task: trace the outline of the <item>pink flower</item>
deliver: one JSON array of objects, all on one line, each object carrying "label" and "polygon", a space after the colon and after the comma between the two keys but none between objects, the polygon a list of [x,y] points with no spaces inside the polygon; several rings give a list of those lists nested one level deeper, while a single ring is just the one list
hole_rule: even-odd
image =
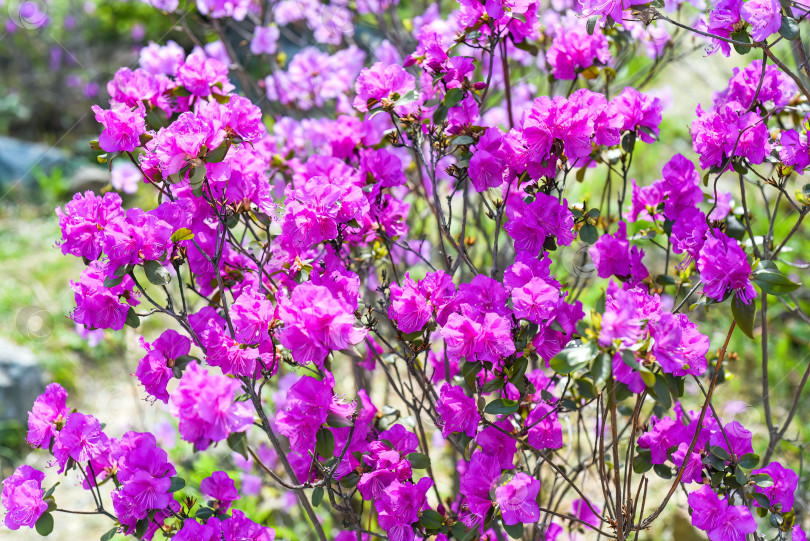
[{"label": "pink flower", "polygon": [[461,387],[451,385],[445,382],[441,388],[438,402],[436,407],[443,423],[442,434],[446,439],[452,432],[461,432],[470,437],[474,437],[481,419],[477,409],[475,399],[466,395]]},{"label": "pink flower", "polygon": [[250,43],[250,49],[252,53],[256,55],[263,54],[274,54],[277,50],[277,43],[280,36],[279,26],[271,25],[269,26],[258,26],[255,28],[254,35]]},{"label": "pink flower", "polygon": [[773,481],[772,485],[764,488],[756,487],[756,491],[766,496],[772,506],[780,506],[782,512],[789,512],[793,507],[795,494],[798,484],[798,476],[792,469],[786,468],[781,464],[777,462],[771,462],[768,466],[752,471],[752,474],[766,474],[770,476]]},{"label": "pink flower", "polygon": [[781,5],[778,0],[748,0],[742,4],[740,12],[743,19],[751,25],[751,39],[755,42],[760,42],[764,41],[779,30],[782,22]]},{"label": "pink flower", "polygon": [[285,324],[280,336],[281,344],[290,349],[296,361],[305,364],[313,362],[320,367],[331,350],[341,350],[361,342],[366,335],[366,330],[354,327],[355,318],[353,308],[339,297],[335,297],[328,288],[307,283],[300,285],[294,289],[289,299],[281,296],[278,308],[279,318]]},{"label": "pink flower", "polygon": [[253,422],[252,407],[244,402],[233,402],[240,385],[238,381],[227,377],[210,373],[196,362],[191,362],[186,368],[177,387],[170,396],[170,403],[172,415],[178,418],[180,435],[184,440],[193,443],[198,450],[206,450],[211,443],[224,440],[231,434],[245,431]]},{"label": "pink flower", "polygon": [[99,145],[105,152],[133,151],[140,146],[140,135],[145,133],[145,107],[139,102],[137,108],[133,110],[124,105],[113,106],[110,110],[105,110],[97,105],[92,106],[97,121],[103,125],[104,129],[99,138]]},{"label": "pink flower", "polygon": [[568,245],[574,240],[573,223],[573,216],[569,210],[565,198],[561,203],[554,197],[539,192],[533,201],[527,203],[517,196],[508,198],[506,205],[506,213],[509,219],[504,228],[515,241],[515,247],[519,254],[524,253],[532,258],[540,254],[547,239],[554,236],[558,245]]},{"label": "pink flower", "polygon": [[525,422],[528,432],[528,436],[527,440],[529,444],[538,449],[560,449],[563,445],[562,426],[559,421],[554,407],[544,402],[537,403],[529,414]]},{"label": "pink flower", "polygon": [[43,499],[44,494],[41,484],[45,477],[44,473],[23,464],[9,477],[3,481],[2,502],[7,511],[5,518],[5,526],[12,530],[17,530],[22,526],[33,528],[38,519],[47,510],[48,505]]},{"label": "pink flower", "polygon": [[520,472],[504,485],[497,487],[495,493],[497,502],[500,508],[503,521],[507,525],[534,523],[540,519],[540,511],[536,499],[541,487],[540,481],[524,473]]},{"label": "pink flower", "polygon": [[223,512],[227,511],[233,501],[241,499],[233,481],[225,471],[216,471],[210,476],[204,479],[201,483],[201,490],[204,495],[220,503],[219,509]]},{"label": "pink flower", "polygon": [[33,447],[49,448],[54,436],[57,434],[70,410],[66,405],[67,393],[63,387],[57,383],[51,383],[46,388],[45,392],[36,399],[31,410],[28,415],[28,427],[27,442]]},{"label": "pink flower", "polygon": [[380,61],[368,68],[364,68],[360,73],[355,84],[355,90],[357,94],[353,102],[354,107],[359,111],[363,112],[368,111],[368,102],[373,99],[378,102],[391,97],[395,92],[402,96],[416,87],[414,77],[398,65],[384,65]]},{"label": "pink flower", "polygon": [[109,451],[109,439],[101,428],[99,420],[90,415],[75,412],[68,415],[63,427],[56,436],[53,448],[53,454],[59,466],[60,473],[64,470],[68,460],[72,459],[79,463],[83,463],[99,457]]},{"label": "pink flower", "polygon": [[560,26],[555,31],[553,42],[546,55],[547,61],[552,68],[552,73],[555,78],[563,80],[576,80],[577,73],[597,63],[607,64],[611,57],[608,41],[599,29],[595,30],[593,34],[589,35],[585,27],[580,24],[569,28]]},{"label": "pink flower", "polygon": [[166,329],[160,337],[150,344],[142,340],[142,346],[149,352],[140,361],[135,375],[144,387],[148,394],[165,403],[169,401],[169,394],[166,389],[167,384],[174,374],[173,369],[178,358],[189,353],[191,344],[188,338],[171,329]]}]

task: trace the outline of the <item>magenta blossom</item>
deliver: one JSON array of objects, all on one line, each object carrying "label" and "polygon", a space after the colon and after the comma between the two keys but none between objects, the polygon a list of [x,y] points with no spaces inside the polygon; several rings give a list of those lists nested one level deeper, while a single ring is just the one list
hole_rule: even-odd
[{"label": "magenta blossom", "polygon": [[503,520],[506,525],[512,525],[520,523],[536,523],[540,517],[540,510],[536,501],[541,485],[540,481],[524,473],[520,472],[504,485],[497,487],[495,491],[497,503],[500,507]]}]

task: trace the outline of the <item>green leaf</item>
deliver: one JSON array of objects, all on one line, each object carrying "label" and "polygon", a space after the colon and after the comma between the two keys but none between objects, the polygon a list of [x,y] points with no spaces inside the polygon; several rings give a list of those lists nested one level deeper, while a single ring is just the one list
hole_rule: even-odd
[{"label": "green leaf", "polygon": [[406,458],[410,461],[412,469],[427,469],[430,465],[430,459],[426,455],[416,452],[414,452],[407,455]]},{"label": "green leaf", "polygon": [[664,479],[670,479],[673,475],[670,467],[663,464],[654,464],[653,467],[654,472],[660,477]]},{"label": "green leaf", "polygon": [[799,284],[793,282],[778,270],[776,266],[772,264],[767,266],[764,260],[753,274],[753,278],[755,282],[761,289],[765,293],[777,296],[785,295],[799,288]]},{"label": "green leaf", "polygon": [[610,375],[612,367],[612,361],[611,356],[605,353],[598,354],[591,368],[591,375],[593,376],[594,384],[598,385],[606,381]]},{"label": "green leaf", "polygon": [[319,507],[323,500],[324,494],[324,488],[320,486],[314,489],[312,493],[312,505],[315,507]]},{"label": "green leaf", "polygon": [[61,482],[57,482],[46,491],[43,495],[43,499],[46,499],[51,496],[54,492],[56,488],[60,483]]},{"label": "green leaf", "polygon": [[519,408],[519,403],[516,401],[503,398],[499,398],[492,401],[486,405],[484,412],[488,414],[499,415],[508,415],[516,412]]},{"label": "green leaf", "polygon": [[669,409],[672,405],[669,387],[665,377],[661,374],[654,374],[655,380],[652,391],[652,394],[656,401],[666,409]]},{"label": "green leaf", "polygon": [[208,163],[217,163],[223,161],[227,152],[230,147],[230,142],[226,140],[218,147],[207,154],[203,159]]},{"label": "green leaf", "polygon": [[192,188],[198,187],[197,188],[201,187],[205,178],[206,173],[206,169],[204,165],[200,165],[192,169],[189,178],[189,183]]},{"label": "green leaf", "polygon": [[345,488],[350,489],[356,487],[357,484],[360,478],[359,474],[356,472],[352,472],[347,475],[340,480],[340,485]]},{"label": "green leaf", "polygon": [[466,145],[471,145],[475,140],[471,137],[466,135],[462,135],[454,138],[451,143],[451,146]]},{"label": "green leaf", "polygon": [[215,512],[212,508],[202,506],[197,509],[195,513],[195,518],[202,520],[205,520],[213,516]]},{"label": "green leaf", "polygon": [[138,328],[140,324],[140,320],[133,307],[129,307],[126,316],[125,324],[133,328]]},{"label": "green leaf", "polygon": [[[741,30],[731,34],[731,39],[738,42],[751,43],[748,35],[745,30]],[[738,54],[745,55],[751,51],[752,47],[741,45],[735,43],[733,46],[735,50]]]},{"label": "green leaf", "polygon": [[769,499],[765,494],[755,492],[751,494],[752,499],[754,499],[761,508],[767,509],[771,507]]},{"label": "green leaf", "polygon": [[748,469],[752,469],[756,467],[759,463],[760,459],[759,455],[752,453],[748,453],[741,456],[738,463],[741,467]]},{"label": "green leaf", "polygon": [[782,16],[782,20],[781,25],[779,30],[779,34],[783,37],[788,40],[794,40],[798,38],[799,34],[799,25],[797,21],[791,17],[786,16]]},{"label": "green leaf", "polygon": [[180,228],[172,234],[170,240],[175,243],[186,240],[190,240],[194,238],[194,233],[192,233],[190,229],[186,228]]},{"label": "green leaf", "polygon": [[514,525],[509,525],[503,524],[503,528],[512,539],[522,539],[523,535],[523,524],[519,522]]},{"label": "green leaf", "polygon": [[451,531],[454,539],[461,541],[468,541],[474,538],[478,533],[478,526],[468,527],[463,523],[459,521],[454,524]]},{"label": "green leaf", "polygon": [[739,486],[744,486],[747,482],[747,477],[745,473],[741,468],[737,468],[735,471],[735,480],[741,485]]},{"label": "green leaf", "polygon": [[179,477],[171,477],[170,480],[171,483],[168,492],[173,493],[183,489],[186,485],[185,480]]},{"label": "green leaf", "polygon": [[596,352],[595,345],[590,344],[566,348],[559,353],[550,361],[550,365],[553,370],[559,374],[568,374],[578,370],[590,364]]},{"label": "green leaf", "polygon": [[419,521],[422,526],[426,529],[431,530],[436,530],[440,529],[443,525],[443,518],[441,514],[436,511],[431,509],[426,509],[428,510],[423,511]]},{"label": "green leaf", "polygon": [[100,541],[112,541],[112,540],[118,532],[119,528],[118,527],[114,527],[101,536]]},{"label": "green leaf", "polygon": [[321,427],[316,434],[316,452],[321,456],[325,458],[333,457],[335,448],[335,439],[332,432],[329,428]]},{"label": "green leaf", "polygon": [[105,278],[104,283],[103,282],[104,287],[111,288],[116,286],[120,284],[123,280],[124,276],[109,276]]},{"label": "green leaf", "polygon": [[622,136],[621,141],[621,146],[623,150],[627,153],[631,153],[633,152],[636,140],[636,136],[634,131],[628,131]]},{"label": "green leaf", "polygon": [[633,460],[633,470],[636,474],[640,474],[644,473],[648,471],[652,468],[651,455],[647,449],[647,452],[643,452],[635,456]]},{"label": "green leaf", "polygon": [[753,332],[756,310],[756,305],[753,301],[749,301],[747,305],[741,301],[736,293],[735,294],[732,299],[731,304],[732,313],[737,326],[743,331],[745,335],[752,339],[754,338]]},{"label": "green leaf", "polygon": [[42,536],[48,536],[53,530],[54,524],[54,520],[52,514],[48,512],[44,512],[35,523],[35,528],[37,532]]},{"label": "green leaf", "polygon": [[580,232],[580,238],[582,241],[592,245],[596,243],[599,237],[598,229],[594,225],[587,223],[581,227]]},{"label": "green leaf", "polygon": [[448,109],[453,107],[459,103],[463,99],[464,95],[464,91],[460,88],[453,88],[448,91],[443,101],[444,107]]},{"label": "green leaf", "polygon": [[482,390],[483,393],[489,393],[500,389],[504,387],[507,381],[502,377],[497,377],[488,381],[483,385]]},{"label": "green leaf", "polygon": [[462,375],[468,388],[472,391],[476,389],[476,379],[478,374],[483,368],[482,363],[478,362],[465,362],[462,368]]},{"label": "green leaf", "polygon": [[246,434],[243,432],[236,432],[230,434],[226,440],[228,447],[239,454],[248,461],[249,455]]},{"label": "green leaf", "polygon": [[718,446],[710,446],[710,453],[715,456],[725,461],[730,461],[730,456],[726,450],[722,447]]},{"label": "green leaf", "polygon": [[157,285],[167,285],[171,280],[171,276],[167,269],[158,261],[148,260],[143,265],[146,276],[150,283]]},{"label": "green leaf", "polygon": [[590,17],[589,17],[586,24],[586,28],[587,32],[589,35],[593,35],[595,30],[596,24],[599,18],[599,17],[595,15]]},{"label": "green leaf", "polygon": [[416,90],[411,90],[397,100],[395,103],[396,106],[406,105],[414,102],[418,100],[419,95]]},{"label": "green leaf", "polygon": [[114,275],[117,277],[123,277],[130,273],[132,271],[133,267],[132,265],[122,265],[114,271]]}]

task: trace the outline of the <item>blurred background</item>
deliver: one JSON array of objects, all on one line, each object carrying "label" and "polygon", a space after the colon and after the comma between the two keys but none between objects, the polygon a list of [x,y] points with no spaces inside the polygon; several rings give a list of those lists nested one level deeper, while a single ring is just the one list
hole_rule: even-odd
[{"label": "blurred background", "polygon": [[[74,305],[69,283],[83,268],[81,261],[63,256],[56,246],[60,231],[54,211],[81,190],[106,191],[115,183],[129,207],[154,205],[121,170],[110,172],[106,164],[99,164],[88,143],[99,134],[89,106],[108,103],[106,83],[121,66],[137,67],[138,51],[152,41],[163,44],[172,39],[188,52],[195,46],[177,21],[140,1],[96,0],[0,0],[0,478],[7,476],[21,461],[45,466],[43,454],[31,455],[25,441],[26,411],[47,382],[57,381],[69,391],[71,404],[112,424],[109,431],[119,435],[128,429],[152,430],[180,467],[192,486],[223,465],[210,455],[198,456],[176,438],[173,421],[161,404],[146,403],[134,377],[122,377],[133,372],[142,353],[137,335],[153,335],[158,324],[150,319],[137,331],[79,333],[68,315]],[[701,48],[671,64],[648,89],[666,102],[660,143],[644,147],[633,170],[640,184],[648,184],[660,176],[661,166],[677,151],[691,157],[689,129],[697,103],[710,103],[713,91],[725,87],[734,67],[747,64],[748,57],[705,57]],[[781,328],[771,344],[771,377],[776,418],[782,417],[808,358],[809,328],[776,305],[770,315]],[[724,415],[729,421],[735,418],[753,430],[759,423],[761,388],[745,374],[759,373],[757,345],[738,333],[731,345],[732,358],[720,398],[733,399]],[[60,539],[98,538],[110,528],[104,520],[66,517],[54,530]],[[291,504],[282,496],[264,491],[245,497],[235,506],[261,516]],[[655,539],[703,539],[690,525],[684,513],[677,514]],[[702,331],[728,329],[727,314],[721,309],[700,314]],[[61,479],[63,491],[72,489],[77,509],[92,503],[74,479]],[[0,523],[0,540],[39,539],[34,531],[9,532]],[[294,40],[283,36],[280,46],[291,54],[308,40],[304,32]],[[800,414],[794,424],[802,442],[808,440],[810,417]],[[794,252],[810,253],[810,238],[797,236]],[[277,526],[278,539],[297,539],[292,523],[287,531]],[[401,3],[403,21],[408,21],[419,7]],[[776,237],[784,236],[792,221],[785,219],[777,225]],[[232,41],[237,50],[248,45],[236,35]],[[719,338],[711,336],[715,348]]]}]

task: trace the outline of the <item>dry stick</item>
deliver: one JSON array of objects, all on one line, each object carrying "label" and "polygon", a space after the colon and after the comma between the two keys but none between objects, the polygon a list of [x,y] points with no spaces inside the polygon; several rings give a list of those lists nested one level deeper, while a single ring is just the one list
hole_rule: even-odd
[{"label": "dry stick", "polygon": [[[727,348],[736,325],[736,321],[732,321],[731,325],[724,343],[720,351],[713,378],[699,416],[694,435],[685,456],[689,458],[694,449],[701,433],[701,428],[713,394],[726,352]],[[655,511],[637,527],[646,529],[660,514],[676,490],[683,476],[689,461],[684,460],[672,485],[663,501]]]}]

